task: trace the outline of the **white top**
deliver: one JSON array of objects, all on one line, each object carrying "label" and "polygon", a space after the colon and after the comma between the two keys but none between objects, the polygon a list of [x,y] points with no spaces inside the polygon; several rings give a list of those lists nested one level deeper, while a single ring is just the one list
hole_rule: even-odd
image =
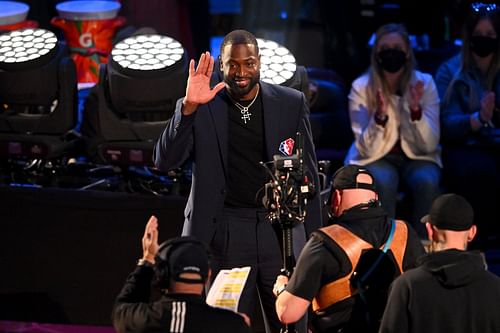
[{"label": "white top", "polygon": [[410,84],[415,84],[418,79],[424,83],[424,93],[420,103],[422,110],[422,116],[420,120],[412,121],[410,116],[408,90],[404,96],[391,95],[392,105],[388,103],[388,120],[384,127],[376,124],[373,113],[369,112],[367,108],[367,93],[368,73],[353,81],[349,97],[349,111],[352,129],[355,139],[346,156],[345,163],[352,164],[365,165],[378,160],[388,154],[396,143],[400,139],[402,151],[411,159],[432,161],[442,167],[441,156],[441,148],[439,144],[440,136],[439,99],[436,87],[432,76],[415,70]]},{"label": "white top", "polygon": [[69,20],[102,20],[115,18],[121,7],[120,3],[116,1],[68,1],[57,4],[56,7],[60,17]]},{"label": "white top", "polygon": [[12,1],[0,1],[0,25],[8,25],[13,24],[24,21],[26,18],[29,10],[29,6],[23,3]]}]

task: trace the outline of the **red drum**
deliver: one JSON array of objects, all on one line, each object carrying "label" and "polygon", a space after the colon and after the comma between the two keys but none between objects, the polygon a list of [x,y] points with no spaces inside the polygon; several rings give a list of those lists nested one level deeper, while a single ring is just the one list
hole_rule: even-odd
[{"label": "red drum", "polygon": [[0,31],[10,31],[28,28],[37,28],[38,24],[36,21],[26,20],[29,10],[29,6],[23,3],[12,1],[0,1]]},{"label": "red drum", "polygon": [[56,6],[59,16],[52,19],[51,23],[62,30],[68,45],[71,51],[71,57],[75,62],[77,69],[78,83],[97,83],[99,78],[99,70],[100,64],[107,63],[108,56],[112,48],[112,40],[117,28],[123,26],[125,22],[125,18],[121,17],[116,17],[121,6],[119,2],[113,1],[69,1],[60,3]]}]

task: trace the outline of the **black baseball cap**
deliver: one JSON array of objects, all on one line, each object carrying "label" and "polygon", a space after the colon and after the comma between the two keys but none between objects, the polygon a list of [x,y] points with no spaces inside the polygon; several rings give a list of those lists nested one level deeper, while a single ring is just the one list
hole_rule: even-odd
[{"label": "black baseball cap", "polygon": [[422,223],[428,222],[442,230],[463,231],[470,229],[473,225],[474,215],[473,208],[465,198],[459,195],[452,193],[439,196],[433,202],[428,215],[424,216],[421,220]]},{"label": "black baseball cap", "polygon": [[[187,242],[175,247],[168,260],[169,269],[171,273],[171,277],[174,281],[178,281],[190,283],[196,283],[205,282],[208,276],[209,266],[209,257],[208,252],[202,243],[194,242]],[[200,277],[200,279],[186,279],[180,275],[184,273],[197,273]]]},{"label": "black baseball cap", "polygon": [[[364,189],[371,190],[376,192],[373,175],[364,167],[357,165],[346,165],[337,170],[333,176],[333,189],[337,190],[352,189]],[[356,181],[359,174],[364,174],[368,175],[371,179],[371,183],[360,182]]]}]

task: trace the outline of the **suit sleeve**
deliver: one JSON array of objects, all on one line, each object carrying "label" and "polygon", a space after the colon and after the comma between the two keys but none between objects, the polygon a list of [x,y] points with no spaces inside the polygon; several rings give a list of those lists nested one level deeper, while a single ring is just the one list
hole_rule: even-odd
[{"label": "suit sleeve", "polygon": [[322,226],[321,201],[320,186],[317,168],[317,161],[310,123],[309,117],[310,111],[306,103],[305,97],[302,93],[302,109],[299,127],[299,132],[302,134],[304,142],[303,156],[305,167],[305,173],[309,180],[314,184],[315,190],[313,196],[308,200],[305,224],[305,228],[307,236]]},{"label": "suit sleeve", "polygon": [[168,121],[167,125],[157,142],[154,149],[153,160],[157,168],[162,171],[168,171],[180,167],[189,157],[193,148],[193,126],[196,115],[199,110],[188,116],[184,116],[181,111],[182,109],[182,99],[178,99],[174,115]]}]

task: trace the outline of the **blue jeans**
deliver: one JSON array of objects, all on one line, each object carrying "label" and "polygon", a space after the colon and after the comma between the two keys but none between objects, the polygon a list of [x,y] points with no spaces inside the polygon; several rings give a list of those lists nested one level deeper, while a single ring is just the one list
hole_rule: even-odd
[{"label": "blue jeans", "polygon": [[412,200],[412,211],[410,223],[417,232],[421,239],[427,239],[427,234],[424,225],[419,221],[423,216],[427,214],[433,201],[440,193],[439,189],[441,177],[441,170],[439,166],[433,162],[409,159],[404,154],[389,154],[379,160],[365,166],[373,174],[375,181],[375,185],[381,202],[389,217],[396,217],[396,203],[401,180],[402,189],[410,193]]}]

